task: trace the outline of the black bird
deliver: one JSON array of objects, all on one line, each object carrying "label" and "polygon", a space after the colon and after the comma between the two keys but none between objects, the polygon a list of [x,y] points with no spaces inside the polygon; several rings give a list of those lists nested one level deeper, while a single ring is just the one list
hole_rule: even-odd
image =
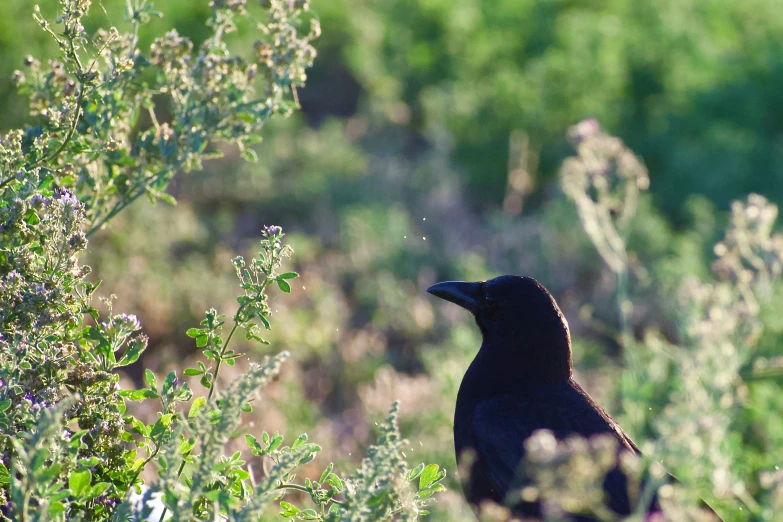
[{"label": "black bird", "polygon": [[[508,493],[520,485],[518,472],[525,455],[524,441],[536,430],[548,429],[560,440],[572,434],[587,437],[599,434],[610,434],[616,438],[620,449],[639,454],[639,448],[605,410],[594,401],[573,378],[571,344],[568,325],[554,298],[540,283],[530,277],[503,276],[483,282],[445,282],[432,285],[427,292],[472,311],[483,336],[481,348],[465,374],[458,393],[454,423],[454,439],[457,458],[460,463],[467,449],[473,459],[469,479],[463,487],[468,501],[476,508],[487,499],[504,505]],[[628,515],[634,507],[629,503],[625,476],[616,468],[607,475],[603,485],[608,506],[620,515]],[[534,502],[520,502],[512,507],[515,515],[540,516],[541,506]],[[593,521],[592,517],[572,515],[574,521]],[[651,510],[657,510],[657,499],[652,499]]]}]

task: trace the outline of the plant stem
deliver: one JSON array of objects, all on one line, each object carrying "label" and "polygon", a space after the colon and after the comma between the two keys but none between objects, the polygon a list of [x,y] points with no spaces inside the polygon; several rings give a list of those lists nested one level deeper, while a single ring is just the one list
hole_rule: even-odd
[{"label": "plant stem", "polygon": [[[207,399],[208,404],[212,397],[217,384],[217,379],[223,355],[226,351],[229,344],[236,330],[239,325],[238,318],[245,305],[243,303],[236,312],[235,317],[234,324],[221,350],[220,355],[218,358],[209,393]],[[190,454],[192,449],[185,454],[177,470],[176,476],[178,480],[184,470],[186,459]],[[164,506],[164,509],[158,522],[163,522],[165,516],[168,508]]]},{"label": "plant stem", "polygon": [[84,70],[73,43],[73,39],[69,39],[70,53],[76,63],[78,68],[77,73],[77,78],[80,77],[79,94],[76,103],[76,112],[65,139],[55,152],[49,156],[36,162],[34,166],[38,166],[45,163],[49,163],[57,158],[65,149],[75,134],[77,126],[81,116],[82,104],[84,100],[85,88],[83,74]]},{"label": "plant stem", "polygon": [[[309,490],[303,486],[291,483],[282,483],[275,489],[292,489],[304,492],[309,494]],[[328,501],[338,505],[342,505],[345,503],[342,501],[336,500],[332,498]]]},{"label": "plant stem", "polygon": [[127,199],[117,202],[109,213],[98,219],[98,221],[87,230],[86,234],[88,237],[98,230],[107,222],[114,217],[140,197],[146,193],[147,186],[155,183],[161,179],[166,175],[178,169],[185,160],[180,160],[175,165],[166,167],[162,171],[155,175],[149,183],[145,183],[138,191]]},{"label": "plant stem", "polygon": [[0,184],[0,189],[4,188],[6,186],[10,183],[15,179],[15,176],[12,175]]},{"label": "plant stem", "polygon": [[628,266],[626,262],[617,273],[617,302],[620,325],[620,333],[622,346],[629,368],[633,377],[638,380],[639,375],[638,358],[633,346],[633,335],[631,321],[632,309],[632,303],[629,298],[628,279]]},{"label": "plant stem", "polygon": [[239,307],[235,316],[234,324],[221,350],[219,357],[218,357],[211,387],[207,399],[208,404],[214,393],[217,383],[217,379],[222,360],[222,356],[226,353],[227,348],[236,330],[239,325],[238,318],[245,305],[244,304]]}]

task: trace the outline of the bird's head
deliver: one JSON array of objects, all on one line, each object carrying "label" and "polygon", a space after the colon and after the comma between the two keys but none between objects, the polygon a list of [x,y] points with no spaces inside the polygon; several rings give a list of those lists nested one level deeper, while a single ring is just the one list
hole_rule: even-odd
[{"label": "bird's head", "polygon": [[473,313],[483,336],[482,351],[489,350],[518,367],[520,363],[552,377],[570,376],[572,367],[570,335],[567,322],[555,300],[545,287],[533,278],[505,275],[486,281],[474,282],[449,281],[436,284],[426,289],[429,293],[458,305]]}]

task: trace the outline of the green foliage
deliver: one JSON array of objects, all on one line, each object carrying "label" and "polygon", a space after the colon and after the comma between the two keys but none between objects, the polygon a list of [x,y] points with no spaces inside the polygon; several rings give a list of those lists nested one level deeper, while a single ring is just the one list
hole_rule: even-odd
[{"label": "green foliage", "polygon": [[357,7],[351,0],[316,2],[325,25],[340,29],[327,35],[328,45],[336,48],[334,64],[348,67],[365,92],[364,100],[388,119],[435,140],[445,128],[454,144],[454,157],[468,173],[472,201],[498,205],[514,187],[510,171],[516,166],[513,141],[515,131],[528,136],[531,145],[522,166],[531,176],[524,191],[540,194],[556,177],[560,162],[568,153],[562,142],[563,130],[576,121],[591,117],[599,119],[610,131],[623,136],[652,169],[658,181],[651,188],[659,208],[684,220],[683,206],[691,194],[705,194],[722,208],[737,194],[755,190],[769,195],[781,193],[781,157],[775,142],[782,128],[765,116],[781,107],[776,87],[781,80],[782,17],[776,0],[757,0],[741,3],[670,0],[642,6],[632,0],[603,0],[584,2],[553,0],[368,1]]},{"label": "green foliage", "polygon": [[734,201],[725,237],[714,246],[713,278],[703,281],[691,273],[679,280],[674,307],[680,329],[674,341],[663,338],[658,325],[649,324],[642,340],[637,342],[630,328],[634,305],[627,277],[631,268],[627,251],[627,239],[640,191],[648,187],[647,171],[620,141],[603,133],[593,119],[574,126],[568,133],[578,153],[563,164],[562,179],[565,193],[575,202],[584,228],[607,265],[617,276],[616,296],[626,368],[620,387],[627,413],[625,426],[638,435],[654,436],[657,443],[648,445],[648,453],[653,453],[680,482],[661,490],[662,501],[673,519],[689,519],[698,515],[682,501],[710,489],[712,503],[731,512],[746,510],[757,520],[772,520],[777,506],[765,490],[782,487],[770,480],[759,489],[760,477],[769,475],[763,467],[749,466],[742,444],[748,389],[753,380],[771,375],[756,369],[768,367],[768,360],[754,353],[764,326],[759,317],[760,305],[778,283],[783,270],[783,234],[773,230],[779,210],[764,197],[751,193],[746,202]]},{"label": "green foliage", "polygon": [[[174,203],[166,189],[176,171],[202,168],[202,160],[218,156],[215,142],[233,142],[248,160],[256,157],[247,147],[270,116],[287,116],[296,105],[296,90],[316,54],[310,42],[320,33],[315,19],[301,32],[310,5],[305,1],[275,1],[263,3],[259,37],[250,61],[231,53],[223,39],[248,12],[244,1],[212,2],[208,24],[211,34],[198,49],[174,30],[155,40],[146,54],[139,49],[140,28],[157,14],[147,0],[128,1],[125,14],[131,30],[123,35],[114,27],[89,34],[83,24],[90,0],[60,0],[60,15],[53,27],[35,7],[35,21],[58,45],[62,57],[44,67],[33,57],[25,59],[26,71],[15,74],[15,81],[30,98],[30,111],[39,124],[0,136],[0,290],[0,458],[0,520],[143,520],[152,515],[154,501],[164,506],[159,519],[186,520],[256,520],[290,489],[308,491],[321,514],[309,508],[295,513],[299,519],[323,520],[326,516],[348,519],[369,509],[376,520],[406,509],[416,514],[436,489],[441,475],[426,484],[414,499],[402,495],[409,471],[399,451],[401,442],[393,410],[366,462],[376,470],[373,479],[388,484],[385,500],[368,507],[363,496],[353,499],[353,482],[339,478],[331,468],[319,482],[293,483],[299,470],[323,449],[302,435],[290,446],[282,446],[283,437],[263,435],[264,447],[248,434],[251,452],[274,462],[259,479],[237,451],[227,456],[226,446],[241,433],[243,413],[250,412],[258,391],[278,375],[287,351],[251,366],[223,390],[217,390],[220,368],[234,366],[242,354],[229,347],[237,328],[245,331],[246,340],[266,343],[259,335],[270,328],[267,290],[272,285],[287,294],[298,273],[279,270],[292,251],[279,226],[264,227],[260,254],[247,264],[241,256],[233,260],[241,292],[230,333],[222,335],[226,316],[211,308],[199,327],[186,330],[206,359],[183,373],[197,378],[206,395],[199,396],[171,370],[160,383],[153,370],[144,370],[144,389],[121,387],[118,370],[138,362],[149,343],[135,314],[113,314],[113,298],[102,299],[108,312],[103,314],[92,303],[98,284],[85,279],[91,268],[77,264],[90,236],[141,196]],[[125,401],[157,410],[151,423],[129,412]],[[157,476],[149,487],[139,488],[151,473]]]},{"label": "green foliage", "polygon": [[[141,196],[174,202],[164,191],[176,171],[201,168],[202,159],[217,156],[207,150],[210,140],[225,140],[236,143],[242,151],[272,115],[290,113],[294,104],[285,97],[304,81],[304,69],[316,55],[310,43],[319,33],[317,22],[303,38],[294,29],[303,10],[275,2],[269,8],[251,61],[229,52],[223,36],[236,30],[235,18],[245,14],[244,3],[215,4],[207,24],[213,32],[194,54],[193,43],[173,30],[153,42],[147,55],[138,48],[139,27],[157,14],[148,1],[138,1],[135,6],[129,3],[125,15],[132,25],[130,33],[122,35],[114,28],[87,35],[81,22],[90,3],[63,3],[61,35],[56,35],[37,9],[35,21],[56,40],[63,56],[44,67],[33,57],[25,58],[26,71],[14,74],[17,83],[30,97],[31,115],[40,117],[41,124],[24,132],[18,130],[4,137],[3,170],[10,173],[26,167],[42,180],[70,190],[84,203],[89,235]],[[13,182],[12,178],[1,181],[5,184]]]},{"label": "green foliage", "polygon": [[[29,416],[72,393],[67,375],[88,379],[99,398],[76,412],[90,431],[84,445],[109,456],[111,437],[100,437],[95,425],[132,414],[151,432],[158,420],[163,382],[172,369],[213,386],[175,408],[182,418],[215,409],[217,396],[248,368],[240,352],[273,355],[257,338],[294,353],[276,381],[243,417],[263,447],[262,432],[307,433],[323,447],[298,475],[318,479],[331,461],[336,471],[354,469],[373,437],[372,424],[399,398],[401,428],[412,442],[404,451],[413,461],[437,462],[450,471],[431,518],[458,521],[474,520],[460,495],[451,442],[451,417],[458,384],[481,339],[472,323],[429,301],[422,290],[440,278],[480,279],[503,273],[532,274],[555,293],[570,323],[579,381],[629,429],[645,451],[683,479],[685,505],[697,494],[711,501],[726,520],[745,520],[753,502],[776,515],[781,509],[779,458],[783,437],[780,348],[783,344],[779,305],[783,285],[776,281],[758,294],[760,332],[752,349],[736,347],[724,369],[709,361],[713,353],[684,338],[681,317],[690,316],[679,296],[689,275],[713,285],[714,247],[729,222],[728,201],[753,190],[776,202],[780,189],[779,121],[769,117],[779,105],[781,15],[776,2],[660,2],[651,7],[634,2],[489,2],[476,0],[407,2],[313,1],[324,31],[306,89],[297,89],[303,110],[286,119],[266,117],[263,143],[246,143],[244,152],[214,142],[193,153],[187,133],[172,126],[196,113],[175,114],[164,67],[153,63],[150,45],[173,28],[193,42],[193,58],[214,54],[200,45],[216,36],[204,22],[215,15],[208,2],[170,1],[155,5],[166,17],[150,19],[137,34],[142,62],[112,80],[113,64],[97,57],[101,39],[79,44],[83,69],[100,73],[99,85],[83,79],[100,117],[139,112],[125,142],[115,139],[135,162],[138,137],[153,134],[145,165],[118,166],[106,136],[123,136],[123,118],[90,122],[83,111],[65,151],[19,184],[2,163],[2,265],[10,258],[22,278],[2,276],[15,290],[0,293],[2,318],[41,332],[37,342],[2,348],[3,361],[27,358],[31,370],[20,374],[36,401],[22,400],[21,388],[0,398],[0,419],[30,432]],[[626,299],[618,300],[617,279],[580,225],[580,214],[552,183],[567,151],[562,130],[582,117],[596,117],[642,157],[651,174],[650,191],[640,191],[630,229],[622,232],[627,268]],[[0,78],[19,68],[26,90],[52,77],[40,107],[64,114],[58,127],[33,107],[34,123],[53,131],[41,144],[50,157],[67,138],[79,90],[65,97],[78,67],[29,16],[28,1],[0,2]],[[237,310],[234,256],[254,250],[268,222],[285,223],[298,279],[284,279],[292,293],[252,304],[275,315],[257,317],[227,344]],[[233,16],[238,30],[221,36],[230,54],[243,60],[227,65],[239,81],[229,87],[240,97],[242,67],[258,66],[251,102],[270,87],[254,41],[270,42],[253,20],[268,20],[260,6],[240,3],[254,16]],[[143,196],[143,184],[185,157],[206,159],[219,151],[225,158],[193,170],[151,197],[177,196],[178,205],[129,205],[99,231],[100,218],[128,202],[123,174]],[[695,411],[682,401],[704,390],[680,387],[688,371],[707,383],[708,401],[695,403],[712,422],[718,397],[711,381],[719,376],[731,402],[716,428],[688,435]],[[81,21],[91,35],[109,24],[130,35],[141,20],[125,19],[126,0],[100,0]],[[0,81],[1,129],[15,129],[28,116],[22,97]],[[688,456],[709,437],[726,435],[717,449],[690,470],[680,456],[668,459],[662,429],[668,425],[673,452]],[[102,323],[135,326],[97,299],[113,295],[143,320],[144,334],[105,331]],[[115,369],[123,388],[138,393],[124,414],[110,412],[121,404],[101,367],[138,358],[139,362]],[[79,219],[63,186],[89,210],[84,223],[69,231],[44,208]],[[730,471],[730,483],[744,498],[712,492],[717,480],[703,480],[713,465]],[[168,90],[152,96],[155,119],[129,95],[150,86]],[[163,157],[158,130],[168,125],[177,137],[175,156]],[[312,507],[306,491],[288,490],[284,501],[304,511]],[[36,127],[22,132],[22,144],[1,147],[36,151]],[[99,361],[95,366],[69,366],[82,346]],[[99,319],[81,318],[80,298],[89,292]],[[40,339],[57,354],[42,367],[33,348]],[[270,457],[246,457],[256,479]],[[191,75],[194,99],[207,100],[200,78]],[[227,443],[227,459],[242,446],[243,431]],[[42,13],[52,21],[58,2],[41,0]],[[140,476],[150,485],[156,478],[153,461]],[[0,482],[8,485],[10,461],[1,461]],[[281,519],[276,504],[265,509],[263,520]],[[199,323],[213,307],[218,327]],[[139,365],[154,369],[155,393]],[[297,99],[283,87],[278,108]],[[163,38],[163,51],[175,55],[175,40]],[[128,501],[114,511],[131,515],[136,505]],[[130,3],[133,10],[152,15],[147,3]],[[94,230],[84,251],[79,231]],[[92,483],[104,481],[99,470],[90,470]],[[642,372],[625,372],[632,357]],[[82,289],[84,263],[93,269]],[[72,321],[70,338],[58,326]],[[154,441],[133,435],[154,451]],[[623,336],[623,316],[633,336]],[[305,22],[296,38],[310,34]],[[253,300],[254,288],[238,292]],[[132,464],[148,457],[141,449]]]}]

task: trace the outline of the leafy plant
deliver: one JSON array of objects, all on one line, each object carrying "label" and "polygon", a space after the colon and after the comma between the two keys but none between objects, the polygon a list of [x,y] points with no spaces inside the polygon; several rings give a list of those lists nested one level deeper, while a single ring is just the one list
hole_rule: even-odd
[{"label": "leafy plant", "polygon": [[[237,19],[249,15],[245,0],[211,1],[210,37],[195,51],[191,42],[172,31],[155,41],[147,54],[138,49],[140,28],[157,14],[147,0],[126,1],[127,34],[113,28],[88,34],[82,23],[91,0],[60,0],[60,15],[53,27],[36,6],[34,20],[56,41],[62,56],[44,67],[33,57],[25,59],[26,71],[15,73],[15,81],[30,98],[31,113],[39,124],[0,136],[0,459],[0,520],[143,520],[153,512],[149,502],[157,497],[173,520],[254,520],[289,489],[308,491],[321,512],[307,509],[285,514],[297,518],[341,520],[392,519],[405,512],[415,519],[444,476],[432,476],[414,493],[407,493],[411,476],[401,455],[394,407],[366,464],[374,481],[388,485],[367,497],[367,471],[342,480],[331,468],[320,481],[294,485],[297,468],[310,461],[321,448],[302,435],[290,446],[282,446],[282,436],[246,437],[252,452],[275,463],[262,477],[256,477],[238,453],[224,455],[225,444],[239,435],[242,411],[249,411],[259,389],[277,375],[287,352],[252,366],[225,390],[216,390],[221,365],[233,365],[240,354],[229,347],[236,330],[243,329],[247,339],[262,342],[261,332],[270,328],[266,289],[273,284],[286,293],[296,273],[278,271],[292,252],[278,226],[265,227],[259,256],[247,264],[241,256],[233,260],[242,291],[228,336],[222,336],[226,317],[211,309],[199,327],[187,330],[207,359],[182,373],[198,377],[206,396],[198,396],[173,370],[160,383],[152,371],[145,371],[146,389],[121,389],[117,369],[137,362],[149,343],[135,315],[113,313],[113,299],[104,300],[109,314],[101,314],[92,302],[98,283],[86,280],[91,268],[78,264],[89,237],[140,197],[175,202],[165,191],[175,172],[200,168],[203,160],[218,156],[214,141],[232,141],[250,161],[255,155],[247,146],[270,117],[289,114],[296,106],[296,91],[316,53],[311,44],[320,31],[306,0],[263,1],[259,37],[249,60],[231,53],[223,37],[237,28]],[[158,403],[157,419],[148,424],[128,413],[125,401]],[[159,478],[143,491],[141,475],[153,466]]]}]

